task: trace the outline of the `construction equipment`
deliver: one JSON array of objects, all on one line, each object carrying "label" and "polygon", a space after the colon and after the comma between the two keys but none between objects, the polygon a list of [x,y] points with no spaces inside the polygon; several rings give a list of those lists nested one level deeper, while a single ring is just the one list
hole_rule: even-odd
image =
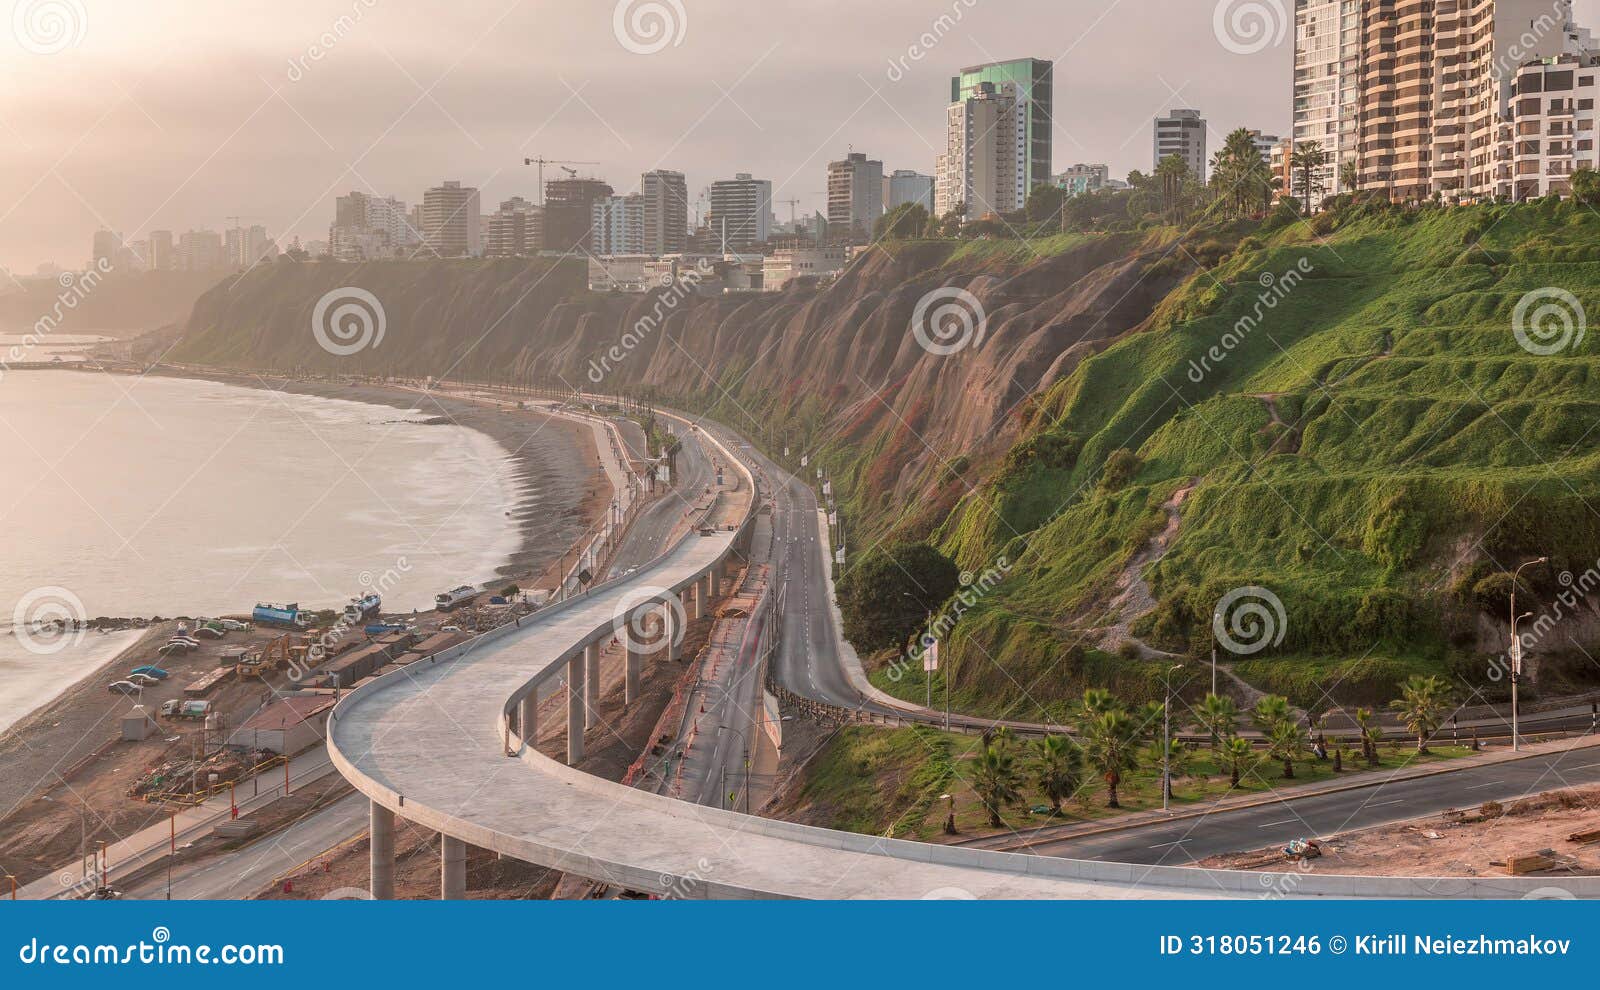
[{"label": "construction equipment", "polygon": [[[590,161],[564,160],[553,160],[540,157],[524,158],[524,166],[537,165],[538,171],[539,203],[544,206],[545,198],[545,190],[544,167],[548,165],[566,166],[571,165],[598,165],[598,162]],[[575,177],[577,172],[567,169]]]},{"label": "construction equipment", "polygon": [[252,677],[263,678],[268,672],[283,669],[289,665],[294,645],[294,636],[286,634],[264,645],[260,651],[247,657],[239,663],[237,668],[240,678]]}]

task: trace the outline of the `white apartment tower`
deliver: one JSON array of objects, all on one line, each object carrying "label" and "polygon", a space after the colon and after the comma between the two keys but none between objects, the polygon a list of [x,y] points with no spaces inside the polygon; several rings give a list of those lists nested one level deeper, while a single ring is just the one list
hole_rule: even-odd
[{"label": "white apartment tower", "polygon": [[773,225],[772,199],[773,193],[771,180],[756,180],[749,173],[738,173],[734,179],[716,181],[711,184],[709,196],[710,212],[708,222],[712,235],[727,253],[745,253],[752,245],[766,243],[770,238]]},{"label": "white apartment tower", "polygon": [[457,181],[446,181],[441,186],[428,189],[425,193],[422,208],[422,233],[425,252],[440,257],[476,256],[480,253],[481,219],[479,192],[476,188],[464,187]]},{"label": "white apartment tower", "polygon": [[1028,175],[1025,170],[1028,104],[1020,99],[1015,84],[981,82],[969,97],[947,107],[947,151],[938,161],[936,181],[936,214],[943,217],[964,203],[968,219],[1017,211],[1026,204]]},{"label": "white apartment tower", "polygon": [[1186,109],[1174,109],[1166,116],[1154,120],[1153,163],[1157,166],[1168,157],[1177,156],[1184,160],[1192,176],[1203,183],[1208,176],[1207,123],[1198,110]]},{"label": "white apartment tower", "polygon": [[1341,172],[1342,163],[1356,159],[1359,141],[1360,75],[1362,36],[1362,0],[1296,0],[1292,143],[1296,146],[1316,142],[1328,158],[1314,182],[1319,189],[1310,205],[1314,208],[1323,196],[1344,193]]}]

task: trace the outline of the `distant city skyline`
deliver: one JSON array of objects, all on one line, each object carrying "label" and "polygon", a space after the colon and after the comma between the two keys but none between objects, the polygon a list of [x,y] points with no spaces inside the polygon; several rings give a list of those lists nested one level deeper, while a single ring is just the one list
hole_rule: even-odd
[{"label": "distant city skyline", "polygon": [[[1054,172],[1076,162],[1105,162],[1116,179],[1149,167],[1151,122],[1174,107],[1199,109],[1209,122],[1211,148],[1237,126],[1285,135],[1291,132],[1293,24],[1255,43],[1219,39],[1212,0],[1163,4],[1159,20],[1129,0],[1010,0],[1003,4],[945,0],[904,0],[888,6],[829,0],[774,12],[731,0],[696,0],[666,38],[632,38],[615,28],[612,2],[571,7],[548,0],[461,0],[446,7],[415,0],[302,0],[199,17],[181,0],[148,0],[135,6],[88,0],[82,30],[59,46],[0,27],[0,116],[0,267],[28,273],[41,263],[83,264],[90,232],[104,226],[135,242],[159,231],[261,225],[282,245],[325,239],[335,199],[354,190],[416,203],[446,175],[480,190],[484,206],[540,194],[526,155],[597,163],[575,167],[612,185],[619,196],[637,192],[641,174],[657,168],[685,172],[692,217],[710,183],[746,172],[772,181],[774,203],[796,200],[801,214],[827,210],[827,165],[854,150],[894,170],[932,174],[943,145],[951,76],[967,65],[1034,57],[1055,62]],[[1600,26],[1600,0],[1577,0],[1579,21]]]}]

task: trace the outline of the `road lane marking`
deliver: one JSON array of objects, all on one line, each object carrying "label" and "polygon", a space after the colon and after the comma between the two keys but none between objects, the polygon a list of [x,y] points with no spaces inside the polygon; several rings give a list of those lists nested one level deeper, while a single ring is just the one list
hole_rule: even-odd
[{"label": "road lane marking", "polygon": [[1258,829],[1263,829],[1288,824],[1292,824],[1300,821],[1298,818],[1296,819],[1290,819],[1258,825]]},{"label": "road lane marking", "polygon": [[1475,785],[1465,788],[1467,790],[1483,789],[1484,788],[1503,785],[1506,782],[1503,780],[1498,780]]},{"label": "road lane marking", "polygon": [[1397,799],[1391,801],[1375,804],[1369,804],[1367,808],[1378,808],[1405,803],[1405,799]]},{"label": "road lane marking", "polygon": [[1183,844],[1187,839],[1180,839],[1174,841],[1156,844],[1147,847],[1151,849],[1156,849]]}]

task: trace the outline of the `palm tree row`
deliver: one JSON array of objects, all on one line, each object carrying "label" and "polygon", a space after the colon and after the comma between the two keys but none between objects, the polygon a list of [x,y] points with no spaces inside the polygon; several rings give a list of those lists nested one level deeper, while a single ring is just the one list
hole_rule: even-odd
[{"label": "palm tree row", "polygon": [[[1047,734],[1024,751],[1010,728],[1002,727],[987,735],[972,765],[971,785],[986,809],[992,827],[1003,828],[1001,809],[1024,802],[1023,788],[1030,783],[1049,804],[1052,815],[1060,815],[1063,802],[1080,794],[1093,776],[1104,783],[1107,808],[1120,808],[1119,791],[1128,775],[1145,765],[1169,769],[1163,784],[1170,799],[1172,779],[1193,775],[1194,747],[1173,738],[1164,747],[1160,732],[1165,712],[1160,702],[1149,702],[1132,710],[1105,688],[1087,689],[1072,716],[1078,739]],[[1283,779],[1295,779],[1295,761],[1305,760],[1311,750],[1308,732],[1285,697],[1266,694],[1246,713],[1230,698],[1209,693],[1193,712],[1201,730],[1209,735],[1217,766],[1229,773],[1231,790],[1265,758],[1281,763]],[[1391,706],[1417,740],[1417,753],[1428,754],[1428,741],[1448,717],[1449,687],[1442,678],[1416,676],[1407,681]],[[1378,767],[1378,747],[1385,733],[1371,709],[1361,708],[1355,714],[1362,752],[1370,766]],[[1263,753],[1238,731],[1246,718],[1264,739]]]}]

